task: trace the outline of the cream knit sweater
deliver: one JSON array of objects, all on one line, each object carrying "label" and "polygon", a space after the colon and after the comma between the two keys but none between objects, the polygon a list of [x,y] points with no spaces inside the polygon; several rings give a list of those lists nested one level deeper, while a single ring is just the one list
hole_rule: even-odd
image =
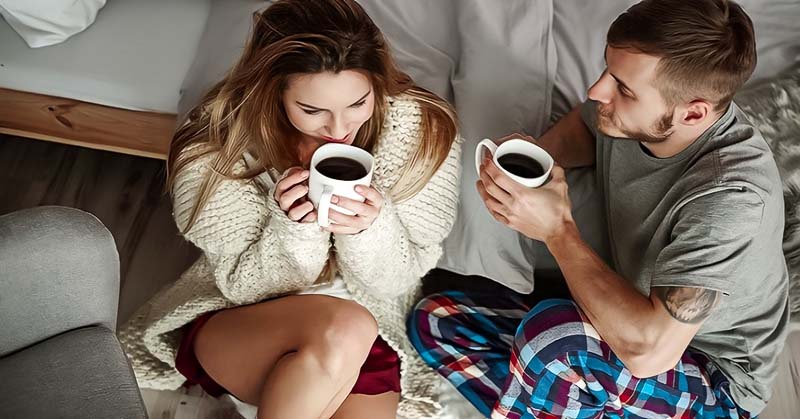
[{"label": "cream knit sweater", "polygon": [[[118,334],[142,388],[177,389],[185,380],[174,367],[182,327],[204,313],[298,292],[312,285],[326,262],[332,238],[314,224],[301,224],[288,219],[261,181],[223,181],[185,237],[203,251],[203,255],[178,280],[161,291],[138,311]],[[380,334],[398,354],[401,360],[401,399],[399,414],[409,418],[435,415],[440,407],[435,399],[437,380],[434,372],[422,362],[406,337],[405,319],[418,297],[420,278],[435,266],[442,252],[441,244],[454,223],[458,200],[461,140],[454,143],[446,160],[424,188],[406,201],[394,203],[387,197],[379,216],[371,227],[357,235],[337,235],[333,238],[340,274],[353,299],[369,310],[378,322]],[[373,184],[378,190],[387,191],[397,182],[400,172],[418,146],[421,129],[421,115],[419,105],[410,97],[390,98],[383,133],[374,150],[375,164]],[[177,175],[174,191],[174,218],[183,232],[209,162],[206,158],[187,168]]]}]

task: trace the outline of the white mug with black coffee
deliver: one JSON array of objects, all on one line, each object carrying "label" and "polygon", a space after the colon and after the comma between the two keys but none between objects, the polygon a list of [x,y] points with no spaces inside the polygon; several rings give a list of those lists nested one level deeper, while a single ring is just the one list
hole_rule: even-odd
[{"label": "white mug with black coffee", "polygon": [[330,226],[329,210],[333,209],[347,215],[354,215],[352,212],[331,203],[331,199],[334,195],[364,202],[365,198],[357,193],[354,188],[358,185],[370,186],[373,173],[374,156],[360,148],[344,144],[329,143],[318,148],[312,156],[310,167],[309,188],[308,197],[317,210],[317,216],[318,224],[322,227]]},{"label": "white mug with black coffee", "polygon": [[480,166],[484,158],[486,149],[491,152],[496,166],[512,179],[526,187],[535,188],[540,186],[546,182],[554,164],[553,158],[542,148],[528,141],[520,139],[511,139],[498,145],[489,139],[484,139],[478,144],[475,154],[475,165],[480,177]]}]

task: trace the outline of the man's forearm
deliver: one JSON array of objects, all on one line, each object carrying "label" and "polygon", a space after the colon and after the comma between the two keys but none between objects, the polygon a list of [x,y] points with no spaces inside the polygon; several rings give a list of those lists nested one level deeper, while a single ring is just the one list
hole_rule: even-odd
[{"label": "man's forearm", "polygon": [[658,326],[650,322],[655,316],[655,308],[652,301],[640,293],[615,272],[581,239],[577,227],[571,222],[563,233],[552,239],[547,244],[549,249],[554,256],[564,275],[570,291],[578,306],[582,309],[598,332],[620,358],[624,360],[647,352],[653,340],[647,333],[653,331],[649,326]]},{"label": "man's forearm", "polygon": [[562,118],[535,142],[550,153],[559,165],[565,168],[573,168],[591,166],[595,161],[595,140],[593,135],[582,121],[580,114],[580,104]]}]

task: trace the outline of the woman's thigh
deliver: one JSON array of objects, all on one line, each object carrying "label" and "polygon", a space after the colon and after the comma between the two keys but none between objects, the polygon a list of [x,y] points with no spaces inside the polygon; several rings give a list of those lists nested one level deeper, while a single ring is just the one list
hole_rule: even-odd
[{"label": "woman's thigh", "polygon": [[400,396],[398,392],[388,392],[376,395],[350,394],[331,419],[395,419],[397,416],[397,412]]},{"label": "woman's thigh", "polygon": [[[224,310],[212,316],[197,334],[194,344],[195,354],[199,362],[209,376],[239,399],[257,405],[265,381],[275,364],[286,354],[307,349],[325,352],[338,351],[346,354],[339,359],[347,359],[347,352],[362,351],[365,358],[377,334],[377,324],[366,309],[354,302],[321,295],[299,295],[279,298],[251,305]],[[325,365],[336,363],[335,357]]]}]

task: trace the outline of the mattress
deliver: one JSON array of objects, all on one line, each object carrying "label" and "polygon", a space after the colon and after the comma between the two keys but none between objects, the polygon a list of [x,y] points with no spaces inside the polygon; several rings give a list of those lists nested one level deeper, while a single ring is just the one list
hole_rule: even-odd
[{"label": "mattress", "polygon": [[127,109],[177,113],[177,105],[181,95],[180,87],[196,53],[201,35],[204,30],[211,0],[109,0],[90,27],[60,44],[36,49],[29,48],[23,40],[4,20],[0,19],[0,87],[74,99]]},{"label": "mattress", "polygon": [[771,400],[768,403],[766,408],[759,417],[761,419],[781,419],[796,418],[800,417],[800,327],[794,323],[794,329],[789,335],[779,361],[779,366],[778,375],[773,385],[773,392]]}]

